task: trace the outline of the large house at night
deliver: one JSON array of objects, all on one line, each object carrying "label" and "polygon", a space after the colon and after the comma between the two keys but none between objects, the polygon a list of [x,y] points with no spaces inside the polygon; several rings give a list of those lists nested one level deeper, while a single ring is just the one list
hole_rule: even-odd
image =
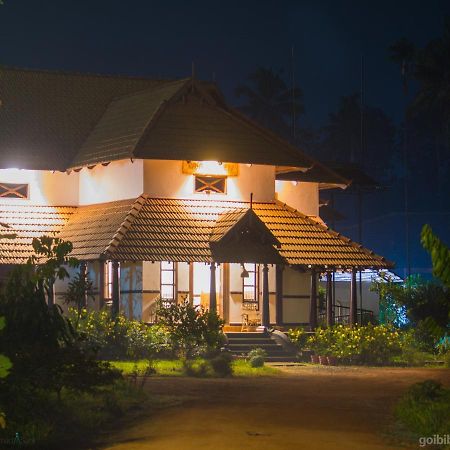
[{"label": "large house at night", "polygon": [[[4,271],[13,265],[24,263],[30,255],[32,238],[52,233],[74,244],[73,255],[85,264],[97,296],[91,307],[97,308],[109,302],[128,316],[151,322],[154,318],[155,302],[189,300],[195,304],[216,309],[228,325],[240,327],[244,321],[265,326],[298,324],[315,326],[318,318],[317,283],[320,274],[342,271],[352,272],[352,288],[349,293],[350,321],[356,318],[356,271],[363,269],[388,269],[393,265],[382,257],[328,228],[319,216],[319,191],[323,189],[346,188],[348,181],[227,105],[216,84],[190,79],[173,81],[0,68],[0,223],[18,236],[15,240],[0,240],[0,264]],[[332,289],[328,289],[327,322],[333,322]],[[64,292],[65,283],[59,282],[55,289],[58,297]]]}]

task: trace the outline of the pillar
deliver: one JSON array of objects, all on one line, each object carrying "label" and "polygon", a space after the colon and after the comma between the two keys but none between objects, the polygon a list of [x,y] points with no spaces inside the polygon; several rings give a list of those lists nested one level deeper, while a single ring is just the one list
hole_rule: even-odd
[{"label": "pillar", "polygon": [[356,325],[357,321],[357,292],[356,273],[356,269],[352,269],[351,278],[350,295],[350,299],[349,306],[350,304],[349,317],[349,322],[350,326]]},{"label": "pillar", "polygon": [[328,327],[332,326],[333,324],[333,295],[332,276],[332,272],[327,272],[327,292],[326,313],[326,323]]},{"label": "pillar", "polygon": [[[82,279],[86,287],[87,277],[87,263],[85,262],[81,262],[80,267],[80,279],[81,281]],[[79,308],[86,308],[87,306],[87,293],[86,288],[83,293],[83,297],[80,300]]]},{"label": "pillar", "polygon": [[310,304],[310,312],[309,319],[311,331],[315,330],[317,327],[317,277],[316,270],[313,268],[311,271],[311,281]]},{"label": "pillar", "polygon": [[226,325],[230,323],[230,267],[229,263],[223,263],[222,266],[223,270],[222,275],[223,273],[222,285],[223,293],[222,291],[223,307],[222,309],[223,313],[223,319]]},{"label": "pillar", "polygon": [[120,290],[119,261],[113,261],[112,264],[112,311],[111,309],[112,317],[115,318],[118,316],[120,309]]},{"label": "pillar", "polygon": [[280,265],[276,265],[276,325],[283,325],[283,267]]},{"label": "pillar", "polygon": [[216,265],[213,261],[210,265],[210,271],[211,269],[210,278],[210,291],[209,306],[209,310],[212,311],[216,312],[217,310],[217,305],[216,284]]},{"label": "pillar", "polygon": [[262,269],[263,275],[263,281],[262,304],[262,325],[267,328],[271,327],[270,326],[270,319],[269,296],[269,290],[268,273],[269,269],[266,263]]}]

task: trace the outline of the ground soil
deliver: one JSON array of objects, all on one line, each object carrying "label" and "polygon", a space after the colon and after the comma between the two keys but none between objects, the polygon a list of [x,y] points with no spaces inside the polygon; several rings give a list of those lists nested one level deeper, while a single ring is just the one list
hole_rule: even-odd
[{"label": "ground soil", "polygon": [[146,388],[153,395],[167,394],[185,399],[181,405],[159,410],[106,438],[107,443],[98,447],[107,450],[198,450],[271,449],[282,450],[299,449],[368,450],[417,448],[417,446],[398,442],[388,431],[392,426],[392,407],[409,386],[416,382],[431,378],[450,386],[450,369],[370,368],[356,368],[300,366],[282,368],[282,374],[274,377],[218,379],[172,378],[150,378]]}]

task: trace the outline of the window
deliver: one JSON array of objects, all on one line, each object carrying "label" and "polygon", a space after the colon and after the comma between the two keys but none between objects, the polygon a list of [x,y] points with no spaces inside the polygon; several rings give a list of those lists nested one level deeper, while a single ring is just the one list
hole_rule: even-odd
[{"label": "window", "polygon": [[161,262],[161,299],[163,300],[176,301],[176,262]]},{"label": "window", "polygon": [[29,193],[29,186],[30,185],[26,184],[1,183],[0,184],[0,198],[13,198],[28,199]]},{"label": "window", "polygon": [[257,286],[257,277],[258,273],[256,264],[246,264],[244,266],[248,274],[248,277],[242,277],[243,283],[243,303],[258,303]]},{"label": "window", "polygon": [[226,194],[226,176],[201,176],[197,175],[195,178],[195,193],[219,193]]},{"label": "window", "polygon": [[112,298],[112,291],[113,281],[112,283],[113,276],[113,272],[112,261],[105,261],[104,266],[103,264],[104,275],[103,292],[103,296],[104,300],[111,300]]}]

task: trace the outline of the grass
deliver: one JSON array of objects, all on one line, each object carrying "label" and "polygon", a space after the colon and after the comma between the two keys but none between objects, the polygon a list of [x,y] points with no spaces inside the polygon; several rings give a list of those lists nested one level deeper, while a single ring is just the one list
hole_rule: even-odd
[{"label": "grass", "polygon": [[250,366],[249,362],[245,360],[233,360],[233,375],[240,377],[250,377],[269,376],[273,376],[279,374],[280,372],[278,369],[265,365],[264,366],[255,368]]},{"label": "grass", "polygon": [[[245,360],[234,360],[232,364],[233,371],[233,375],[239,377],[273,376],[281,372],[277,369],[266,365],[262,367],[254,368]],[[153,360],[150,364],[155,371],[155,375],[160,376],[183,376],[183,366],[181,360]],[[123,375],[132,375],[136,370],[141,376],[149,365],[149,360],[140,360],[138,361],[111,361],[112,366],[122,371]]]},{"label": "grass", "polygon": [[427,380],[413,385],[405,395],[399,401],[395,409],[395,414],[401,425],[404,428],[413,436],[417,437],[424,436],[442,435],[447,434],[450,428],[450,389],[443,388],[441,384],[431,380]]}]

